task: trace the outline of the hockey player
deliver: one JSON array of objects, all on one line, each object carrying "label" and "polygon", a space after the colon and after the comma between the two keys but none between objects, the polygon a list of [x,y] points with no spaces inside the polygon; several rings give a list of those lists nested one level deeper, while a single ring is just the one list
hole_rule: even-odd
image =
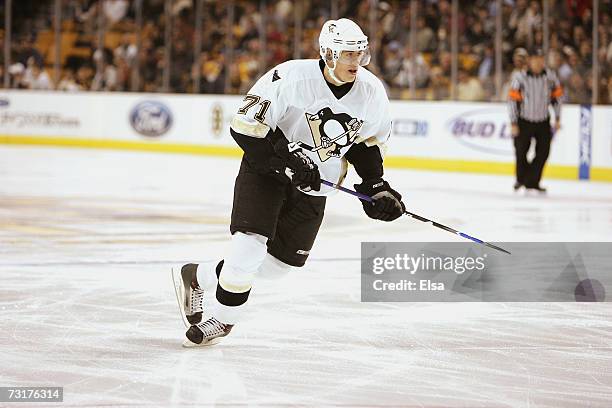
[{"label": "hockey player", "polygon": [[[390,134],[391,124],[388,99],[383,84],[371,73],[362,67],[369,63],[370,55],[367,38],[357,24],[348,19],[328,20],[322,27],[319,39],[321,60],[290,60],[277,66],[261,77],[244,98],[244,103],[231,122],[230,133],[244,153],[235,185],[230,230],[232,235],[229,254],[224,259],[212,265],[187,264],[172,273],[187,329],[184,347],[214,344],[227,335],[239,320],[258,270],[278,275],[305,264],[322,222],[326,198],[334,189],[321,184],[321,179],[340,184],[347,173],[347,162],[353,165],[362,182],[354,186],[356,190],[374,198],[374,203],[362,202],[365,213],[373,219],[392,221],[401,216],[405,208],[400,196],[383,178],[383,146]],[[204,291],[217,288],[211,309],[206,311],[211,317],[203,321],[202,299]]]}]

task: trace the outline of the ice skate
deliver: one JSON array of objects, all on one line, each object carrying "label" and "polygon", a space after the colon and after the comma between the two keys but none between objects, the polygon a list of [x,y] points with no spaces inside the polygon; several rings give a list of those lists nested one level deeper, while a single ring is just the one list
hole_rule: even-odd
[{"label": "ice skate", "polygon": [[532,187],[527,188],[541,195],[545,195],[547,193],[547,189],[546,188],[539,185]]},{"label": "ice skate", "polygon": [[521,183],[517,181],[518,182],[515,182],[513,186],[514,192],[517,192],[523,187],[525,186]]},{"label": "ice skate", "polygon": [[545,196],[547,193],[547,189],[538,185],[539,186],[534,186],[526,187],[525,191],[525,195],[528,196]]},{"label": "ice skate", "polygon": [[196,347],[213,345],[219,342],[224,337],[228,335],[232,329],[234,325],[225,324],[212,317],[204,322],[193,325],[186,331],[186,339],[183,343],[183,347]]},{"label": "ice skate", "polygon": [[204,290],[199,285],[196,278],[197,264],[187,264],[179,268],[172,268],[172,276],[176,295],[182,319],[187,329],[192,325],[200,323],[202,319]]}]

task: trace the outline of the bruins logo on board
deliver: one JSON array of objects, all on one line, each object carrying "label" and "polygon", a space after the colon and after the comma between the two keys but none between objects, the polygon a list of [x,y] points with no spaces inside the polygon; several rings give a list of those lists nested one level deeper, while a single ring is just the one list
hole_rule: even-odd
[{"label": "bruins logo on board", "polygon": [[216,104],[212,106],[211,117],[211,123],[213,136],[217,138],[221,136],[221,133],[224,128],[223,117],[223,108],[220,104]]},{"label": "bruins logo on board", "polygon": [[314,149],[323,163],[331,157],[341,157],[341,149],[352,144],[359,135],[359,131],[364,121],[356,119],[345,113],[336,114],[328,107],[319,110],[316,114],[305,113],[310,128],[315,147]]}]

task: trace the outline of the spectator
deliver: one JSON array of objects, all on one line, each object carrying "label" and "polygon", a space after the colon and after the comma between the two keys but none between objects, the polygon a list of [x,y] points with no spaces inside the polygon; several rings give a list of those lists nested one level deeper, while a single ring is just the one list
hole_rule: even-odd
[{"label": "spectator", "polygon": [[578,25],[573,27],[573,31],[572,44],[573,48],[578,49],[581,43],[587,39],[584,28],[582,26]]},{"label": "spectator", "polygon": [[189,12],[193,5],[191,0],[174,0],[172,7],[171,13],[175,16],[182,14],[184,12]]},{"label": "spectator", "polygon": [[115,24],[122,20],[126,16],[129,6],[128,0],[104,0],[102,7],[104,15],[108,22],[111,27]]},{"label": "spectator", "polygon": [[400,56],[400,50],[401,46],[397,41],[393,41],[385,46],[383,46],[382,55],[381,71],[383,76],[388,83],[392,81],[393,78],[395,78],[401,68],[402,60]]},{"label": "spectator", "polygon": [[118,58],[120,59],[115,59],[117,72],[117,80],[116,91],[127,91],[131,90],[132,74],[133,71],[126,61],[122,58]]},{"label": "spectator", "polygon": [[571,103],[587,103],[591,100],[587,92],[585,82],[580,74],[574,71],[571,75],[567,84],[567,93],[566,91],[567,100]]},{"label": "spectator", "polygon": [[577,57],[574,51],[570,47],[566,46],[563,51],[566,57],[566,59],[559,68],[558,72],[559,78],[562,83],[569,81],[570,76],[576,71],[577,67]]},{"label": "spectator", "polygon": [[389,35],[393,40],[397,41],[401,44],[409,44],[409,36],[410,30],[406,28],[410,27],[410,10],[408,7],[400,11],[397,21]]},{"label": "spectator", "polygon": [[8,70],[9,76],[10,88],[23,89],[28,89],[28,84],[24,81],[24,77],[25,69],[24,65],[18,62],[10,66]]},{"label": "spectator", "polygon": [[18,41],[17,45],[14,50],[16,54],[14,61],[19,62],[26,66],[28,65],[28,61],[31,59],[39,66],[43,66],[43,58],[39,50],[35,49],[34,42],[28,34]]},{"label": "spectator", "polygon": [[274,7],[273,16],[274,21],[283,31],[287,29],[287,22],[291,19],[293,11],[293,5],[291,1],[287,0],[279,0]]},{"label": "spectator", "polygon": [[97,12],[98,10],[98,0],[86,0],[84,1],[78,1],[74,4],[75,8],[74,12],[77,22],[82,25],[85,32],[89,34],[93,34],[95,29]]},{"label": "spectator", "polygon": [[[283,0],[268,0],[262,10],[257,2],[238,0],[234,2],[234,21],[229,22],[226,2],[204,1],[203,52],[208,56],[228,54],[226,48],[229,25],[233,38],[233,59],[206,60],[194,67],[192,47],[194,36],[194,0],[172,0],[172,53],[170,92],[187,92],[192,90],[193,78],[192,69],[199,69],[209,80],[201,82],[201,91],[219,90],[228,75],[233,92],[248,88],[254,77],[270,67],[298,54],[303,58],[318,58],[316,44],[320,25],[330,17],[329,0],[310,0],[302,3],[302,36],[294,46],[294,2]],[[406,50],[410,42],[410,1],[379,1],[375,11],[366,0],[338,1],[338,14],[351,14],[366,27],[374,12],[377,32],[367,32],[375,55],[369,69],[378,70],[390,86],[392,95],[401,95],[409,87],[411,75],[415,73],[419,97],[432,98],[437,94],[444,99],[446,86],[450,81],[453,58],[450,53],[451,4],[450,0],[431,0],[419,3],[415,41],[419,54],[414,68]],[[96,66],[101,57],[96,45],[98,12],[105,16],[107,37],[123,35],[112,51],[114,64],[105,63],[103,72],[93,82],[97,89],[116,76],[114,90],[132,89],[133,68],[138,57],[139,90],[161,91],[164,68],[164,29],[165,23],[164,0],[143,1],[144,23],[141,32],[141,49],[137,51],[135,43],[136,33],[132,18],[135,10],[129,0],[63,0],[63,29],[79,33],[74,46],[79,52],[66,57],[63,69],[72,68],[75,83],[85,89],[92,83],[93,73],[90,66],[80,69],[85,61]],[[504,75],[508,78],[512,49],[544,43],[541,2],[534,0],[510,0],[502,2],[502,10],[497,10],[495,1],[460,2],[458,67],[466,72],[461,88],[472,87],[471,75],[478,80],[486,98],[493,94],[495,15],[502,13],[502,50]],[[582,98],[590,93],[591,81],[585,79],[590,73],[592,52],[597,52],[599,64],[599,100],[607,100],[608,79],[612,76],[612,54],[610,0],[601,1],[598,23],[599,50],[592,50],[592,2],[584,0],[554,1],[549,10],[550,19],[547,63],[569,89],[572,98]],[[14,2],[14,44],[11,62],[26,65],[31,56],[41,68],[49,50],[36,48],[36,33],[42,27],[49,28],[52,0]],[[24,74],[15,66],[10,78],[15,86],[25,86]],[[581,75],[585,90],[574,89],[577,82],[576,73]],[[266,48],[261,50],[260,34],[265,34]],[[87,61],[86,49],[90,49],[94,59]],[[515,56],[514,69],[520,69]],[[262,31],[261,20],[267,23]],[[216,65],[223,60],[221,69]]]},{"label": "spectator", "polygon": [[[491,14],[486,7],[479,7],[476,12],[477,20],[481,25],[482,23],[484,33],[489,37],[487,38],[493,38],[496,29],[495,24],[495,14]],[[497,12],[494,8],[493,13]],[[490,5],[493,6],[493,4],[491,1]]]},{"label": "spectator", "polygon": [[556,72],[558,71],[561,65],[562,61],[562,57],[559,51],[555,49],[550,49],[548,54],[547,65],[549,68]]},{"label": "spectator", "polygon": [[610,76],[609,76],[607,82],[607,86],[603,89],[605,89],[604,96],[600,102],[604,104],[612,104],[612,75]]},{"label": "spectator", "polygon": [[84,90],[88,90],[91,88],[91,84],[94,72],[91,66],[87,64],[84,64],[77,69],[76,74],[76,82],[79,87]]},{"label": "spectator", "polygon": [[137,57],[138,51],[137,47],[131,35],[127,33],[123,35],[119,45],[115,48],[113,52],[115,60],[123,60],[130,66],[132,66],[136,57]]},{"label": "spectator", "polygon": [[45,70],[36,62],[34,57],[30,57],[28,60],[28,66],[25,70],[23,80],[24,83],[28,89],[37,90],[49,90],[53,88],[52,83],[49,76]]},{"label": "spectator", "polygon": [[393,8],[389,3],[381,0],[378,4],[378,19],[381,29],[381,33],[383,38],[389,38],[389,34],[394,27],[395,15]]},{"label": "spectator", "polygon": [[534,35],[542,25],[542,17],[540,11],[540,1],[532,0],[530,3],[525,16],[525,24],[527,31],[526,36],[527,40],[526,42],[528,47],[533,47],[537,45],[535,40]]},{"label": "spectator", "polygon": [[460,70],[458,75],[457,96],[460,101],[479,101],[484,99],[484,90],[480,82],[475,78],[470,76],[466,70]]},{"label": "spectator", "polygon": [[526,40],[528,35],[529,28],[527,24],[527,20],[526,16],[527,10],[527,0],[517,0],[514,8],[513,8],[508,21],[508,27],[513,38],[515,44],[522,46],[527,46]]},{"label": "spectator", "polygon": [[474,21],[472,25],[468,29],[466,35],[467,41],[472,48],[477,51],[478,50],[484,48],[485,44],[490,41],[490,34],[485,33],[482,22],[478,21]]},{"label": "spectator", "polygon": [[184,39],[176,39],[173,45],[172,56],[172,64],[170,74],[171,88],[176,92],[187,92],[190,76],[189,77],[190,68],[193,64],[192,53]]},{"label": "spectator", "polygon": [[434,33],[431,28],[426,25],[425,17],[418,17],[417,22],[416,48],[419,52],[429,52],[433,51],[436,47],[436,39]]},{"label": "spectator", "polygon": [[450,52],[442,52],[439,56],[439,65],[441,69],[444,76],[450,79],[452,67],[452,57]]},{"label": "spectator", "polygon": [[225,75],[223,61],[220,56],[216,58],[203,58],[203,63],[201,66],[202,71],[201,73],[200,88],[199,92],[207,94],[223,94],[225,86]]},{"label": "spectator", "polygon": [[81,86],[77,83],[74,71],[70,69],[67,69],[64,74],[58,85],[57,89],[60,91],[73,92],[80,91],[82,90]]},{"label": "spectator", "polygon": [[592,47],[590,41],[586,40],[585,40],[580,43],[579,52],[579,59],[582,61],[587,61],[592,58]]},{"label": "spectator", "polygon": [[97,69],[91,85],[91,90],[96,91],[116,91],[118,84],[118,75],[117,68],[113,64],[112,52],[108,51],[103,53],[102,61],[101,62]]},{"label": "spectator", "polygon": [[433,67],[430,74],[431,81],[430,86],[427,90],[425,94],[425,99],[430,100],[445,100],[449,99],[450,95],[450,82],[448,77],[444,76],[441,67]]},{"label": "spectator", "polygon": [[495,95],[495,85],[493,81],[494,61],[494,51],[491,46],[487,46],[484,50],[478,70],[478,79],[482,86],[485,93],[485,99],[489,99]]},{"label": "spectator", "polygon": [[[254,82],[260,66],[258,58],[258,52],[247,52],[242,53],[238,56],[237,63],[239,83],[239,93],[245,93],[250,89]],[[249,50],[259,50],[259,45],[258,41],[254,39],[249,44]]]},{"label": "spectator", "polygon": [[403,50],[403,56],[400,69],[393,82],[396,86],[404,88],[410,87],[410,80],[414,74],[416,88],[424,88],[427,84],[429,72],[429,69],[421,52],[417,54],[413,63],[411,50],[409,46],[405,46]]},{"label": "spectator", "polygon": [[437,32],[437,51],[438,53],[445,52],[450,52],[451,50],[450,40],[448,36],[448,32],[446,27],[440,27]]},{"label": "spectator", "polygon": [[485,49],[484,56],[482,59],[478,69],[478,77],[480,81],[487,81],[491,77],[494,67],[494,59],[493,50],[490,46]]},{"label": "spectator", "polygon": [[520,47],[514,50],[512,61],[513,61],[513,65],[514,67],[513,72],[517,72],[522,70],[526,68],[527,62],[528,53],[527,52],[524,48]]}]

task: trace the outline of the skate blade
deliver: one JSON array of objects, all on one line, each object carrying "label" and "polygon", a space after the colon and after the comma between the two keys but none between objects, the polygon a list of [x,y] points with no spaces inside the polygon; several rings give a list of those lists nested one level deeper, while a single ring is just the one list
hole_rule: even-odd
[{"label": "skate blade", "polygon": [[547,195],[547,191],[541,191],[530,189],[525,189],[524,194],[525,197],[546,197]]},{"label": "skate blade", "polygon": [[183,322],[186,328],[190,328],[191,324],[187,319],[184,307],[183,302],[185,295],[184,290],[181,273],[180,269],[171,268],[171,275],[179,308],[180,315]]},{"label": "skate blade", "polygon": [[222,338],[223,337],[218,337],[207,341],[203,341],[203,342],[199,344],[191,342],[189,339],[185,339],[182,345],[185,348],[190,348],[205,347],[214,345],[220,342]]}]

